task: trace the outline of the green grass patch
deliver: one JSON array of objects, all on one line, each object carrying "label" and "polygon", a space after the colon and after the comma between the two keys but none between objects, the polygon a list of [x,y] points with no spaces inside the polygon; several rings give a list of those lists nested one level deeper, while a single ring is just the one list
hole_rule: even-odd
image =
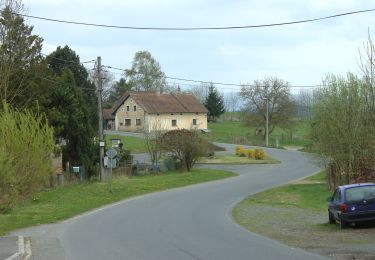
[{"label": "green grass patch", "polygon": [[145,153],[147,152],[146,143],[145,139],[131,136],[111,135],[105,135],[106,146],[109,147],[111,146],[111,139],[121,139],[123,144],[124,144],[123,149],[129,150],[133,153]]},{"label": "green grass patch", "polygon": [[306,178],[305,180],[311,181],[322,182],[326,183],[327,178],[327,174],[326,171],[322,171],[318,173]]},{"label": "green grass patch", "polygon": [[[245,126],[242,122],[236,121],[226,121],[217,123],[209,122],[208,127],[211,131],[211,141],[229,143],[238,143],[251,145],[262,146],[265,144],[262,134],[257,136],[256,137],[255,132],[256,126]],[[270,134],[269,138],[269,142],[270,146],[276,146],[276,138],[279,142],[279,147],[288,146],[296,146],[301,147],[309,145],[311,143],[307,136],[309,127],[309,123],[307,122],[296,120],[294,127],[292,131],[287,131],[281,128],[277,128]]]},{"label": "green grass patch", "polygon": [[331,194],[325,182],[320,182],[325,174],[325,172],[321,172],[316,175],[307,178],[299,182],[271,189],[254,195],[250,197],[243,202],[246,207],[251,207],[252,204],[260,204],[270,206],[285,207],[294,206],[299,208],[317,211],[327,211],[327,199]]},{"label": "green grass patch", "polygon": [[250,159],[246,157],[233,156],[223,155],[216,155],[212,158],[208,157],[204,157],[199,159],[198,163],[209,164],[276,164],[281,162],[269,156],[267,156],[265,160],[260,160]]},{"label": "green grass patch", "polygon": [[131,197],[147,193],[185,186],[193,184],[221,179],[234,176],[234,174],[226,171],[202,169],[194,169],[188,173],[173,172],[159,175],[149,175],[129,178],[127,177],[118,177],[113,179],[113,194],[108,191],[108,183],[95,182],[76,185],[67,186],[63,188],[55,189],[38,193],[32,198],[25,202],[6,214],[0,214],[0,235],[3,235],[13,230],[40,224],[51,223],[66,219],[95,208]]}]

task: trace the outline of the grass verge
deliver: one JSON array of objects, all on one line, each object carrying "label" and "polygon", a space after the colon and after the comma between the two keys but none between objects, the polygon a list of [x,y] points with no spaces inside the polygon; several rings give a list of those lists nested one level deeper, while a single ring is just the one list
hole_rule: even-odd
[{"label": "grass verge", "polygon": [[97,182],[68,186],[38,193],[33,197],[6,214],[0,214],[0,235],[3,235],[13,230],[40,224],[51,223],[66,219],[98,207],[131,197],[147,193],[185,186],[198,183],[216,180],[234,176],[234,174],[229,172],[216,170],[199,169],[195,169],[188,173],[173,172],[159,175],[151,175],[130,178],[124,177],[118,177],[113,179],[113,193],[108,193],[108,183],[103,183]]},{"label": "grass verge", "polygon": [[267,156],[265,160],[260,160],[250,159],[246,157],[233,156],[223,155],[215,155],[213,158],[205,157],[199,159],[198,163],[207,164],[277,164],[281,162],[271,157]]},{"label": "grass verge", "polygon": [[[275,188],[253,195],[241,203],[248,206],[255,205],[263,205],[285,207],[290,207],[290,206],[317,211],[325,211],[327,208],[327,199],[331,193],[328,189],[324,181],[325,176],[325,172],[321,172],[317,174],[300,181],[287,185]],[[240,208],[236,207],[236,212]],[[277,197],[274,195],[277,194]]]},{"label": "grass verge", "polygon": [[303,180],[253,195],[238,204],[233,210],[233,217],[242,226],[251,231],[271,238],[293,247],[298,247],[309,251],[338,259],[375,259],[375,249],[372,245],[375,238],[374,226],[359,225],[354,228],[349,228],[345,230],[340,230],[339,225],[332,225],[328,224],[327,208],[327,198],[332,196],[325,183],[325,172],[321,172]]}]

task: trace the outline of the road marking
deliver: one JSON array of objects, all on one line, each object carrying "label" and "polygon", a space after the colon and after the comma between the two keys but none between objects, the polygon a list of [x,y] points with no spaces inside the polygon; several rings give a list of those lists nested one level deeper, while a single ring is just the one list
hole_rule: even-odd
[{"label": "road marking", "polygon": [[24,240],[23,236],[18,236],[18,252],[7,258],[4,260],[12,260],[23,259],[24,253],[25,252],[24,245]]}]

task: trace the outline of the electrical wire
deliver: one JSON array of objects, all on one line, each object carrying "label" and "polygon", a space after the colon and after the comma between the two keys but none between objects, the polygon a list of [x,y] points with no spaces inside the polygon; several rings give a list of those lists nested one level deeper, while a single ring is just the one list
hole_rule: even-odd
[{"label": "electrical wire", "polygon": [[[207,81],[191,79],[176,77],[166,76],[164,75],[165,78],[168,79],[180,81],[196,83],[205,84],[210,84],[222,86],[226,86],[245,87],[255,87],[258,85],[250,84],[242,84],[228,83],[211,81]],[[92,60],[80,63],[54,57],[50,57],[50,58],[65,62],[84,65],[84,63],[91,63],[96,62],[96,60]],[[302,85],[288,86],[291,88],[310,88],[323,87],[326,85],[321,85],[315,84],[317,85]],[[106,65],[102,65],[102,67],[119,71],[126,72],[130,70],[123,69],[116,67]],[[240,89],[230,88],[222,88],[220,89],[233,90],[238,90]],[[53,80],[47,79],[48,78],[42,78],[50,81],[54,81]],[[174,83],[178,85],[178,83],[172,81],[172,85]],[[136,74],[142,74],[144,73],[136,72]],[[47,56],[49,56],[48,55],[41,53],[42,55]],[[188,84],[191,86],[195,86],[197,85]],[[266,87],[264,86],[259,86],[262,87]],[[57,83],[56,81],[53,82]]]},{"label": "electrical wire", "polygon": [[[336,14],[328,16],[316,18],[295,21],[289,22],[284,22],[267,24],[253,25],[236,26],[216,27],[145,27],[125,26],[111,25],[72,21],[55,19],[43,17],[28,15],[12,12],[12,14],[17,15],[24,17],[48,21],[55,22],[72,24],[79,25],[92,26],[110,28],[124,29],[139,30],[163,30],[184,31],[207,30],[219,30],[242,29],[248,29],[253,28],[268,27],[288,25],[304,23],[330,19],[338,17],[371,12],[375,11],[375,8],[371,9],[367,9],[349,12]],[[198,80],[182,78],[177,77],[165,76],[165,78],[173,80],[181,81],[204,84],[211,84],[224,86],[228,86],[247,87],[245,86],[255,87],[255,85],[247,84],[242,84],[228,83],[209,81]],[[86,63],[93,63],[97,60],[91,60],[83,62],[78,62],[70,61],[54,57],[50,57],[50,58],[70,63],[80,64],[82,65]],[[303,85],[299,86],[289,86],[292,88],[308,88],[323,87],[323,85]],[[127,70],[122,69],[110,66],[102,66],[111,69],[122,71],[126,73]],[[41,53],[45,56],[49,56],[48,55]]]},{"label": "electrical wire", "polygon": [[375,7],[371,9],[359,10],[331,15],[322,17],[307,19],[300,20],[288,22],[283,22],[266,24],[252,25],[234,26],[212,27],[150,27],[128,26],[113,25],[74,21],[68,20],[63,20],[44,17],[39,16],[29,15],[12,12],[12,14],[17,15],[24,17],[41,20],[53,22],[69,24],[78,25],[99,27],[108,28],[122,29],[135,30],[147,30],[170,31],[188,31],[211,30],[222,30],[245,29],[249,29],[266,27],[270,27],[290,25],[297,24],[313,22],[335,18],[339,17],[352,15],[366,13],[375,11]]},{"label": "electrical wire", "polygon": [[[175,77],[167,76],[163,76],[167,79],[170,79],[175,80],[189,82],[204,84],[211,84],[225,86],[247,87],[256,87],[256,85],[252,84],[242,84],[228,83],[211,81],[207,81],[190,79]],[[309,88],[322,87],[325,85],[321,85],[317,84],[316,85],[312,84],[313,85],[304,85],[290,86],[288,87],[295,88]],[[130,71],[128,70],[127,70],[111,66],[103,65],[102,66],[106,68],[125,72]],[[143,73],[137,72],[135,73],[137,74],[141,74]]]},{"label": "electrical wire", "polygon": [[96,62],[96,60],[92,60],[81,62],[79,62],[68,60],[63,59],[55,57],[42,53],[40,54],[51,59],[57,60],[69,63],[75,64],[79,64],[83,65],[87,63],[92,63]]},{"label": "electrical wire", "polygon": [[[39,78],[47,81],[53,83],[58,84],[61,83],[53,79],[48,79],[50,78],[40,76]],[[77,88],[83,90],[87,90],[96,91],[96,88],[90,88],[77,86]]]}]

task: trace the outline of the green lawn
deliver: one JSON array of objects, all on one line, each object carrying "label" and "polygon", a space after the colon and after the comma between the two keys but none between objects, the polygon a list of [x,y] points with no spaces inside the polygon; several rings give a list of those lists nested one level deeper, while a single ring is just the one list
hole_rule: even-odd
[{"label": "green lawn", "polygon": [[133,153],[146,153],[147,151],[145,139],[136,137],[129,136],[113,135],[105,135],[105,138],[107,147],[110,147],[111,144],[110,140],[113,139],[121,139],[124,146],[123,148],[129,150]]},{"label": "green lawn", "polygon": [[257,204],[270,206],[285,207],[294,206],[300,208],[323,212],[327,212],[327,199],[331,194],[325,182],[325,172],[323,171],[302,181],[268,190],[254,195],[242,202],[240,207],[246,205],[247,208]]},{"label": "green lawn", "polygon": [[276,164],[281,162],[269,156],[267,156],[265,160],[260,160],[250,159],[246,157],[233,156],[223,155],[216,155],[212,158],[204,157],[199,159],[198,163],[209,164]]},{"label": "green lawn", "polygon": [[109,193],[108,188],[108,183],[103,183],[97,182],[68,186],[38,193],[31,199],[25,202],[6,214],[0,214],[0,235],[3,235],[13,230],[26,227],[40,224],[51,223],[61,220],[66,219],[95,208],[134,196],[157,191],[199,183],[221,179],[233,176],[235,175],[229,172],[216,170],[195,169],[188,173],[183,173],[175,172],[158,175],[149,175],[129,178],[125,177],[118,177],[113,179],[113,194]]},{"label": "green lawn", "polygon": [[[259,146],[263,146],[265,142],[262,135],[256,136],[255,133],[256,126],[250,127],[246,126],[242,123],[237,121],[226,121],[222,122],[215,123],[209,122],[208,127],[211,131],[211,139],[212,141],[228,143],[239,143]],[[288,131],[278,128],[275,129],[269,137],[269,142],[270,146],[276,146],[276,139],[280,140],[279,141],[279,146],[304,146],[310,143],[307,137],[308,130],[309,124],[306,122],[296,121],[292,134],[293,134],[293,138]]]}]

